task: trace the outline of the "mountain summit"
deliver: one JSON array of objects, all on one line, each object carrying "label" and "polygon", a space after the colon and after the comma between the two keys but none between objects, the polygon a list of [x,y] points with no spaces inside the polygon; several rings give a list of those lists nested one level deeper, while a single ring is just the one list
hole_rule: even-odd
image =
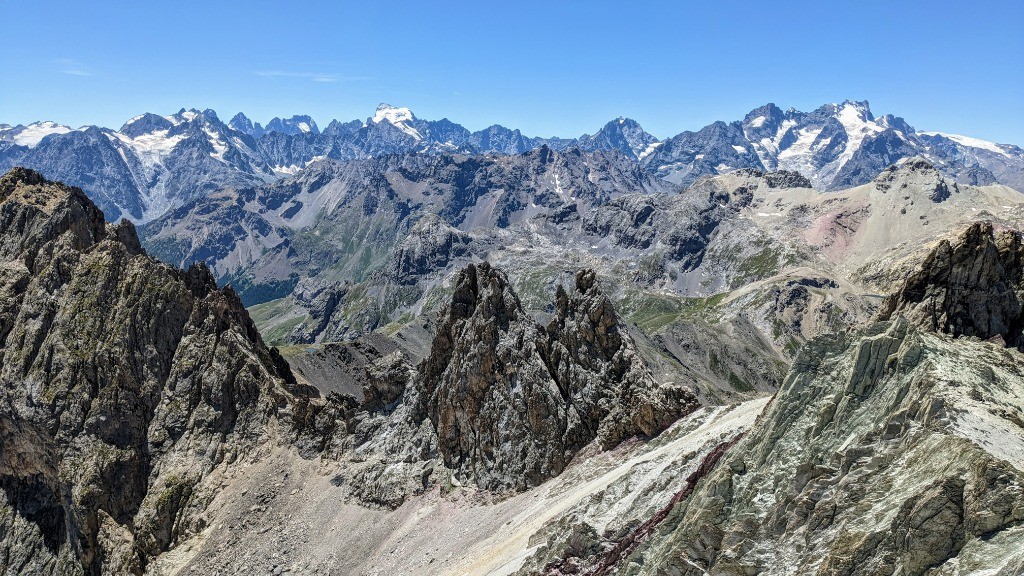
[{"label": "mountain summit", "polygon": [[640,164],[644,169],[673,184],[688,186],[702,177],[745,168],[798,171],[820,190],[836,190],[870,182],[885,168],[905,158],[919,156],[929,161],[944,175],[967,185],[1000,183],[1024,191],[1024,149],[953,134],[917,131],[903,119],[889,114],[876,118],[866,101],[848,101],[824,105],[811,112],[783,110],[771,103],[753,110],[740,121],[715,122],[695,132],[687,131],[662,141],[647,132],[635,121],[624,117],[610,121],[596,133],[575,138],[545,138],[524,136],[520,131],[496,125],[475,132],[447,119],[433,121],[417,118],[410,109],[382,103],[366,121],[332,121],[322,133],[313,118],[302,115],[273,119],[264,126],[239,113],[225,125],[213,110],[182,110],[172,115],[143,114],[128,121],[118,130],[88,126],[75,130],[52,122],[0,127],[0,170],[20,165],[36,168],[51,177],[82,186],[113,221],[122,216],[143,223],[202,195],[223,187],[257,185],[290,175],[323,158],[350,160],[395,154],[518,154],[545,146],[553,150],[615,151]]}]

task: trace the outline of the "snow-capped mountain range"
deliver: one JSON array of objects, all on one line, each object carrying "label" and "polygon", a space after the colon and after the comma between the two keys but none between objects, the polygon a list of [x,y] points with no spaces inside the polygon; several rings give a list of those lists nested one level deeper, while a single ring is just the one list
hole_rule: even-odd
[{"label": "snow-capped mountain range", "polygon": [[418,119],[409,108],[381,104],[367,120],[331,121],[323,131],[309,115],[273,119],[264,126],[240,113],[224,124],[213,110],[185,110],[166,116],[147,113],[132,118],[117,130],[87,125],[77,129],[47,121],[15,126],[0,123],[0,170],[21,164],[86,190],[111,220],[122,217],[142,223],[218,188],[253,186],[295,173],[321,158],[348,160],[395,154],[519,154],[543,146],[558,150],[576,147],[586,151],[617,151],[667,181],[685,186],[701,177],[744,168],[796,170],[808,178],[817,189],[830,190],[866,183],[888,166],[906,157],[923,156],[949,177],[972,184],[1000,183],[1024,191],[1024,151],[1020,147],[938,132],[918,131],[901,118],[890,115],[875,118],[866,102],[847,101],[804,112],[768,104],[751,111],[740,121],[714,123],[695,132],[687,131],[662,141],[643,130],[637,122],[623,117],[611,121],[594,134],[570,139],[527,137],[518,130],[496,125],[474,132],[447,119],[432,121]]}]

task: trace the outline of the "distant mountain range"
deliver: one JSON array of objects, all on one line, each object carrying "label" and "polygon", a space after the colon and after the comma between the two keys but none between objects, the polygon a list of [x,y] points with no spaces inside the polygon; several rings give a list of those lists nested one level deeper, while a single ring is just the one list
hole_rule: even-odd
[{"label": "distant mountain range", "polygon": [[205,194],[225,187],[242,188],[263,184],[294,174],[320,159],[354,160],[396,154],[519,154],[545,146],[556,151],[575,149],[618,153],[669,183],[686,186],[701,177],[744,168],[798,171],[819,190],[835,190],[869,182],[888,166],[905,157],[922,156],[943,174],[963,183],[979,185],[999,183],[1024,191],[1024,151],[1020,147],[938,132],[919,132],[898,116],[873,117],[867,102],[847,101],[804,112],[768,104],[749,112],[742,121],[716,122],[695,132],[687,131],[662,141],[648,133],[635,121],[625,118],[613,119],[594,134],[569,139],[531,137],[497,124],[475,132],[447,119],[434,121],[418,119],[410,109],[381,104],[367,120],[331,121],[322,131],[310,116],[275,118],[264,126],[239,113],[225,124],[214,111],[183,110],[168,116],[147,113],[130,119],[118,130],[88,125],[77,129],[47,121],[15,126],[0,123],[0,171],[18,165],[34,168],[51,178],[82,187],[102,209],[107,218],[146,222]]}]

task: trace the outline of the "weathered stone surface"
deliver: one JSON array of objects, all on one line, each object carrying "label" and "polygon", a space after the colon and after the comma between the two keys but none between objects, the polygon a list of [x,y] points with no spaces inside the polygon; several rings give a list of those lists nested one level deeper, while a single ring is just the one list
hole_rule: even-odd
[{"label": "weathered stone surface", "polygon": [[874,181],[876,189],[883,192],[896,194],[910,190],[916,194],[923,193],[933,202],[942,202],[948,199],[952,194],[960,192],[957,183],[948,184],[931,163],[920,157],[913,157],[899,164],[890,165],[877,176]]},{"label": "weathered stone surface", "polygon": [[985,339],[999,337],[1009,346],[1024,350],[1024,249],[1020,232],[1009,230],[995,232],[991,224],[979,222],[972,225],[955,241],[942,241],[925,260],[918,272],[912,275],[897,292],[886,301],[878,315],[881,320],[903,315],[916,324],[930,330]]},{"label": "weathered stone surface", "polygon": [[203,481],[216,465],[241,459],[265,436],[267,423],[292,395],[287,388],[294,383],[284,364],[262,342],[245,309],[231,289],[219,290],[206,267],[197,266],[181,272],[143,255],[131,224],[105,226],[101,212],[77,189],[46,181],[33,172],[16,168],[0,179],[0,292],[3,296],[0,312],[0,482],[0,554],[4,566],[17,573],[87,574],[143,572],[148,561],[182,537],[204,527],[201,513],[217,489]]},{"label": "weathered stone surface", "polygon": [[[916,327],[901,317],[848,334],[816,338],[801,351],[788,378],[757,423],[727,456],[730,466],[719,466],[667,518],[665,531],[621,566],[643,566],[643,570],[623,570],[628,574],[945,574],[969,574],[982,569],[1009,575],[1024,559],[1019,543],[1020,518],[1024,515],[1024,473],[1020,449],[1024,442],[1020,407],[1024,401],[1024,360],[1018,352],[977,341],[959,340]],[[984,421],[985,430],[1001,429],[999,441],[993,442],[979,426]]]},{"label": "weathered stone surface", "polygon": [[517,490],[536,485],[561,472],[577,451],[598,436],[607,448],[635,434],[654,435],[698,405],[689,389],[658,386],[638,356],[631,340],[621,326],[608,298],[599,292],[593,271],[578,272],[575,291],[571,295],[559,288],[556,317],[545,330],[524,312],[504,273],[486,263],[468,266],[459,275],[450,305],[442,312],[431,352],[421,366],[422,402],[437,431],[440,452],[446,466],[454,470],[458,476],[490,490]]}]

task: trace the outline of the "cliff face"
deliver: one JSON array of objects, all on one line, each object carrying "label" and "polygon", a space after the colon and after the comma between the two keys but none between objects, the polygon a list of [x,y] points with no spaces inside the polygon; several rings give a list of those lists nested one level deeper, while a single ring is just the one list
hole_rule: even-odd
[{"label": "cliff face", "polygon": [[984,342],[956,339],[917,328],[901,317],[845,335],[816,338],[800,353],[788,378],[760,419],[689,497],[670,513],[662,532],[639,552],[647,573],[712,574],[978,574],[1020,575],[1024,562],[1020,544],[1024,522],[1024,386],[1024,360],[1020,353]]},{"label": "cliff face", "polygon": [[608,298],[599,291],[593,271],[578,272],[575,291],[571,295],[558,288],[556,316],[546,329],[525,313],[505,274],[485,263],[467,267],[459,274],[451,304],[442,311],[430,353],[421,366],[420,397],[437,432],[439,449],[445,465],[482,488],[497,490],[522,489],[539,484],[562,471],[577,451],[597,437],[606,449],[633,435],[653,435],[698,406],[689,389],[658,385],[637,355],[634,344],[622,328]]},{"label": "cliff face", "polygon": [[288,366],[264,345],[240,301],[230,289],[219,290],[206,267],[194,266],[184,273],[145,256],[130,223],[106,226],[101,212],[77,189],[45,181],[37,173],[17,168],[0,179],[0,333],[0,529],[0,557],[11,572],[77,574],[142,572],[150,559],[180,537],[205,526],[201,513],[216,489],[204,481],[214,466],[244,458],[268,433],[267,427],[292,396]]},{"label": "cliff face", "polygon": [[954,240],[941,242],[881,308],[881,321],[851,333],[814,338],[796,357],[792,371],[757,423],[725,456],[728,466],[718,466],[689,497],[673,509],[661,534],[636,552],[655,573],[862,574],[1020,574],[1024,569],[1024,552],[1019,545],[1024,532],[1024,362],[1021,352],[1022,249],[1019,231],[994,232],[990,223],[976,223]]},{"label": "cliff face", "polygon": [[982,339],[999,338],[1008,346],[1024,351],[1024,254],[1024,245],[1020,232],[1005,230],[995,233],[991,224],[978,222],[972,225],[954,241],[942,241],[925,260],[923,264],[883,306],[880,315],[881,320],[903,314],[912,322],[926,329],[957,335],[974,336]]}]

